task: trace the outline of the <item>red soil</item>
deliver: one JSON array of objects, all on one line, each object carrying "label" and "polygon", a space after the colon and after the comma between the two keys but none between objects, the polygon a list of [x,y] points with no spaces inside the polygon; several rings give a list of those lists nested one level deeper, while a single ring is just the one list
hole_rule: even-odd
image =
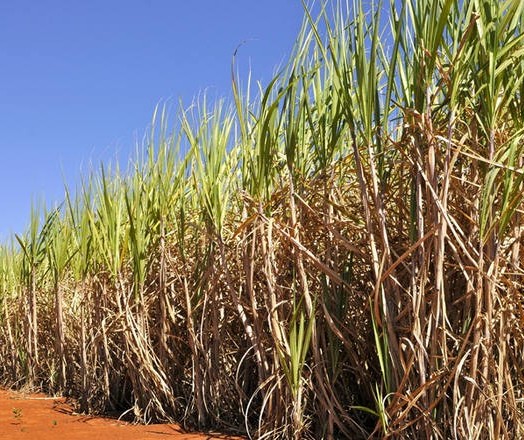
[{"label": "red soil", "polygon": [[185,440],[226,439],[232,440],[235,438],[216,434],[192,434],[186,433],[178,426],[165,424],[144,426],[132,425],[112,419],[86,416],[74,413],[72,407],[61,398],[50,398],[40,394],[25,394],[8,391],[0,390],[0,440],[15,440],[19,439],[42,440],[105,440],[155,440],[162,439]]}]

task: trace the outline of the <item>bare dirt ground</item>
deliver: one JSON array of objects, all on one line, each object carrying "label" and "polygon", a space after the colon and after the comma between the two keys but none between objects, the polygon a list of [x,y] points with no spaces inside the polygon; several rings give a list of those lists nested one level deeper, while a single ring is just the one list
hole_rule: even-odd
[{"label": "bare dirt ground", "polygon": [[112,419],[87,416],[74,413],[73,408],[61,398],[51,398],[41,394],[26,394],[0,390],[0,440],[16,440],[20,439],[49,440],[155,440],[163,439],[182,440],[228,439],[232,440],[241,438],[214,434],[204,434],[186,433],[179,426],[166,424],[142,426],[130,424]]}]

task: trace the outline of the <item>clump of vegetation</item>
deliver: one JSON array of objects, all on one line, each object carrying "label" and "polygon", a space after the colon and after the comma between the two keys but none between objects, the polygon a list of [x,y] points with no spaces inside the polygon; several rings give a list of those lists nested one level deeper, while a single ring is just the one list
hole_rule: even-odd
[{"label": "clump of vegetation", "polygon": [[519,0],[406,0],[385,2],[374,8],[356,0],[347,5],[327,3],[316,18],[307,12],[290,64],[252,99],[250,84],[242,87],[234,74],[234,103],[201,103],[181,112],[173,127],[165,110],[155,115],[144,153],[133,161],[127,173],[100,168],[57,210],[33,213],[29,229],[0,250],[0,374],[2,381],[19,386],[28,384],[77,396],[84,411],[132,410],[136,420],[181,421],[188,427],[243,431],[256,438],[475,438],[524,438],[524,329],[523,242],[524,3]]},{"label": "clump of vegetation", "polygon": [[16,420],[19,421],[21,419],[22,415],[22,410],[20,408],[14,407],[12,410],[13,415]]}]

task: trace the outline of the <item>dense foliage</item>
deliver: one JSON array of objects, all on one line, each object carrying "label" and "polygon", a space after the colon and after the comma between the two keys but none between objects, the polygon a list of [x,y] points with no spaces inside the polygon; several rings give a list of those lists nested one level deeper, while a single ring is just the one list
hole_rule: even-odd
[{"label": "dense foliage", "polygon": [[524,437],[523,147],[524,5],[520,0],[405,0],[374,5],[355,0],[349,6],[329,1],[316,18],[306,10],[304,24],[288,66],[266,86],[241,85],[233,74],[233,103],[199,103],[179,112],[174,124],[162,109],[155,116],[146,145],[126,173],[102,168],[88,177],[58,210],[34,211],[28,230],[0,248],[0,379],[13,387],[31,386],[78,397],[82,411],[130,410],[137,421],[179,421],[188,427],[236,430],[258,438],[343,438],[512,439]]}]

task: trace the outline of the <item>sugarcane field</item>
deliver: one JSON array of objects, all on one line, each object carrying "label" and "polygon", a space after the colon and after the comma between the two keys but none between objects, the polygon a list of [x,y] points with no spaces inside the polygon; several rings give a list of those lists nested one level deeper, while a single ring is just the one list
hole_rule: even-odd
[{"label": "sugarcane field", "polygon": [[520,0],[333,0],[301,5],[302,24],[290,56],[266,82],[239,73],[240,45],[230,58],[230,97],[201,92],[192,102],[162,101],[156,106],[139,144],[124,165],[109,161],[93,165],[74,186],[65,186],[63,200],[55,205],[34,203],[26,229],[13,233],[0,247],[0,439],[215,439],[522,439],[524,433],[524,3]]}]

